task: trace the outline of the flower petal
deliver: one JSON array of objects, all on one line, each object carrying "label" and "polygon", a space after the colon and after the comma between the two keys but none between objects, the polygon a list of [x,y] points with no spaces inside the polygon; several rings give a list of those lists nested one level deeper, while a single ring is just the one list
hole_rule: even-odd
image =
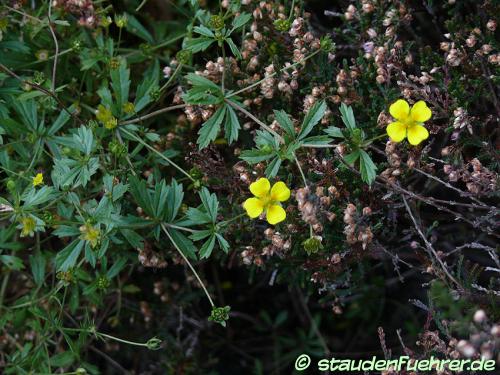
[{"label": "flower petal", "polygon": [[260,198],[264,197],[268,194],[271,187],[270,184],[269,180],[266,178],[260,178],[251,184],[249,188],[253,195]]},{"label": "flower petal", "polygon": [[248,198],[243,204],[243,208],[247,211],[247,215],[251,218],[255,218],[259,216],[262,212],[264,207],[263,203],[260,199],[256,198]]},{"label": "flower petal", "polygon": [[423,126],[421,125],[416,124],[408,128],[407,133],[408,131],[408,140],[411,145],[417,145],[423,141],[424,140],[428,138],[429,134],[428,130]]},{"label": "flower petal", "polygon": [[280,205],[275,204],[270,206],[269,207],[266,212],[266,218],[269,223],[273,225],[285,220],[286,216],[286,212],[285,211]]},{"label": "flower petal", "polygon": [[406,125],[400,122],[396,121],[389,124],[386,129],[387,133],[393,142],[400,142],[406,137],[407,129]]},{"label": "flower petal", "polygon": [[410,108],[408,102],[405,101],[407,100],[399,99],[390,106],[389,111],[390,113],[395,119],[400,120],[404,120],[407,118],[410,113]]},{"label": "flower petal", "polygon": [[423,101],[419,101],[413,105],[410,112],[411,116],[414,121],[423,123],[431,118],[432,114],[431,110],[427,107],[427,104]]},{"label": "flower petal", "polygon": [[290,196],[290,191],[284,182],[280,181],[274,184],[271,190],[271,199],[274,201],[278,201],[282,202],[288,200]]}]

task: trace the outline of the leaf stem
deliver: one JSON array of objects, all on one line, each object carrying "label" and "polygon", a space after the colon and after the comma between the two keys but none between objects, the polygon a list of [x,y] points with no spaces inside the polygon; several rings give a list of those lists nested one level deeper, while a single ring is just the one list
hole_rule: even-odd
[{"label": "leaf stem", "polygon": [[173,239],[163,223],[162,222],[161,227],[162,229],[168,237],[178,252],[187,264],[188,266],[191,270],[201,286],[209,301],[212,307],[216,307],[209,293],[201,279],[196,271],[190,262],[184,254],[180,249],[177,244]]}]

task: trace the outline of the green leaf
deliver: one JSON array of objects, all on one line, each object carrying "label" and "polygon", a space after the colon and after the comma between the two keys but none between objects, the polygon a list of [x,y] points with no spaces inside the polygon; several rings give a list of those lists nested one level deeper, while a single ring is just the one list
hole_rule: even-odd
[{"label": "green leaf", "polygon": [[221,235],[217,233],[215,234],[220,247],[226,253],[228,253],[230,246],[226,239]]},{"label": "green leaf", "polygon": [[128,14],[125,16],[127,17],[127,21],[126,30],[144,40],[150,44],[154,44],[154,39],[147,29],[133,16]]},{"label": "green leaf", "polygon": [[278,172],[281,165],[282,161],[279,157],[277,157],[271,161],[267,167],[265,171],[265,174],[267,178],[272,178],[276,176]]},{"label": "green leaf", "polygon": [[66,271],[74,266],[86,242],[78,239],[72,242],[62,250],[58,252],[55,259],[57,271]]},{"label": "green leaf", "polygon": [[194,73],[190,73],[185,76],[185,78],[194,86],[199,86],[203,88],[207,88],[219,91],[221,90],[219,86],[210,80],[200,75]]},{"label": "green leaf", "polygon": [[203,37],[201,38],[195,38],[191,39],[186,42],[186,49],[194,53],[195,53],[206,50],[209,47],[215,42],[215,40],[210,38]]},{"label": "green leaf", "polygon": [[235,44],[231,38],[227,38],[226,41],[230,48],[233,54],[239,59],[243,58],[242,57],[241,53],[239,49]]},{"label": "green leaf", "polygon": [[339,138],[343,139],[345,138],[343,134],[341,129],[337,127],[333,126],[332,126],[325,129],[324,130],[325,133],[334,138]]},{"label": "green leaf", "polygon": [[359,150],[356,150],[349,154],[344,157],[344,161],[350,165],[353,165],[360,156],[360,154]]},{"label": "green leaf", "polygon": [[215,36],[213,32],[208,28],[205,26],[202,25],[194,27],[193,31],[206,37],[211,38],[215,38]]},{"label": "green leaf", "polygon": [[312,130],[317,123],[321,120],[325,113],[327,108],[326,104],[323,100],[319,102],[316,102],[306,115],[303,121],[301,129],[298,138],[300,140],[307,136]]},{"label": "green leaf", "polygon": [[40,251],[36,252],[36,253],[29,256],[29,260],[34,281],[37,286],[41,286],[43,283],[45,275],[46,260],[45,258]]},{"label": "green leaf", "polygon": [[304,139],[303,138],[302,145],[315,146],[322,146],[327,145],[330,143],[331,139],[327,136],[321,135],[316,136],[308,137]]},{"label": "green leaf", "polygon": [[[63,110],[62,110],[57,118],[50,127],[47,132],[48,136],[53,135],[63,127],[67,122],[70,118],[71,116],[67,111]],[[76,111],[76,107],[73,105],[68,108],[69,112],[73,113]]]},{"label": "green leaf", "polygon": [[201,127],[198,133],[199,135],[197,142],[200,150],[208,146],[209,143],[216,139],[217,135],[220,130],[220,126],[224,118],[226,111],[226,106],[221,106]]},{"label": "green leaf", "polygon": [[215,223],[217,219],[218,208],[219,204],[217,197],[214,193],[210,194],[209,190],[205,187],[203,187],[199,194],[203,205],[212,222]]},{"label": "green leaf", "polygon": [[288,114],[282,110],[278,111],[274,110],[275,118],[278,123],[283,130],[291,137],[295,137],[295,129],[293,123],[290,118]]},{"label": "green leaf", "polygon": [[258,149],[246,150],[241,153],[240,158],[250,164],[256,164],[263,161],[267,160],[273,157],[274,155],[274,151],[270,148],[265,148],[263,149]]},{"label": "green leaf", "polygon": [[168,228],[167,230],[175,243],[182,253],[187,257],[193,260],[197,260],[196,252],[196,248],[191,240],[190,240],[179,231],[171,228]]},{"label": "green leaf", "polygon": [[370,185],[375,181],[377,168],[376,166],[367,152],[363,150],[360,150],[360,168],[361,176],[363,181]]},{"label": "green leaf", "polygon": [[233,108],[226,104],[227,115],[226,113],[224,128],[225,136],[229,144],[238,139],[239,131],[241,127],[236,113]]},{"label": "green leaf", "polygon": [[117,111],[121,114],[122,107],[128,100],[130,84],[130,70],[126,66],[125,61],[122,61],[118,69],[111,69],[111,85],[113,89],[116,100],[118,106]]},{"label": "green leaf", "polygon": [[212,234],[208,240],[204,243],[200,249],[200,259],[208,258],[211,254],[215,245],[215,238],[216,240],[215,234]]},{"label": "green leaf", "polygon": [[252,15],[248,13],[242,12],[244,13],[240,13],[237,17],[236,16],[232,23],[232,28],[230,32],[231,33],[235,30],[243,26],[247,23],[252,19]]},{"label": "green leaf", "polygon": [[23,261],[18,257],[11,255],[0,255],[0,262],[4,264],[8,269],[13,270],[20,270],[24,268]]},{"label": "green leaf", "polygon": [[348,129],[352,131],[352,130],[356,129],[356,124],[352,108],[342,103],[340,108],[341,116],[342,120]]},{"label": "green leaf", "polygon": [[190,207],[187,212],[186,214],[191,223],[185,224],[188,225],[193,225],[211,223],[212,221],[211,217],[205,212],[197,208],[194,208]]}]

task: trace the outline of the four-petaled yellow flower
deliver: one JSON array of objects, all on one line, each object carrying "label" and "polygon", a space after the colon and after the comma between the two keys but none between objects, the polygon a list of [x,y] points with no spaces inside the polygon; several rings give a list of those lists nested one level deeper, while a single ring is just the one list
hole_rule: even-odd
[{"label": "four-petaled yellow flower", "polygon": [[402,99],[399,99],[390,106],[389,113],[397,120],[389,124],[386,129],[388,134],[392,141],[396,142],[400,142],[407,137],[410,144],[413,145],[417,145],[429,137],[429,131],[421,124],[423,123],[431,118],[432,113],[424,101],[419,101],[410,108],[409,103]]},{"label": "four-petaled yellow flower", "polygon": [[250,218],[256,218],[259,216],[265,211],[267,221],[273,225],[285,220],[286,216],[286,213],[279,202],[283,202],[289,199],[290,195],[290,191],[284,183],[280,181],[274,184],[272,188],[268,179],[264,178],[260,178],[252,183],[249,188],[251,192],[255,197],[247,199],[243,204],[243,206]]},{"label": "four-petaled yellow flower", "polygon": [[39,185],[43,184],[43,174],[41,173],[37,173],[35,177],[33,177],[32,182],[33,186],[35,187]]}]

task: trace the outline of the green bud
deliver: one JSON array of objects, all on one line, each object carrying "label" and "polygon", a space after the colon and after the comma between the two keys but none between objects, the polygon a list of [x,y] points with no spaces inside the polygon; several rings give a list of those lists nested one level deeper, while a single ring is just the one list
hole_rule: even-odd
[{"label": "green bud", "polygon": [[217,15],[212,15],[209,22],[210,27],[211,27],[215,30],[219,30],[223,29],[225,25],[223,16]]},{"label": "green bud", "polygon": [[151,350],[157,350],[161,348],[161,346],[162,340],[159,339],[155,337],[154,337],[150,339],[149,339],[146,344],[148,349]]},{"label": "green bud", "polygon": [[161,95],[161,91],[160,91],[159,87],[154,87],[150,92],[150,96],[153,101],[155,101],[159,100]]},{"label": "green bud", "polygon": [[14,180],[13,179],[9,179],[7,182],[6,186],[10,193],[11,191],[12,195],[16,190],[16,184]]},{"label": "green bud", "polygon": [[115,16],[115,23],[119,29],[120,28],[126,27],[126,26],[128,22],[127,16],[124,14],[123,15],[117,16]]},{"label": "green bud", "polygon": [[191,57],[191,52],[187,50],[182,50],[178,52],[177,51],[176,58],[179,63],[184,65],[188,64]]},{"label": "green bud", "polygon": [[317,252],[321,249],[323,249],[322,240],[322,238],[318,236],[313,236],[305,240],[302,244],[303,246],[305,251],[310,255]]},{"label": "green bud", "polygon": [[274,21],[274,26],[276,30],[282,32],[288,32],[291,26],[291,22],[287,19],[278,19]]},{"label": "green bud", "polygon": [[84,368],[80,368],[82,367],[78,368],[75,370],[75,374],[78,375],[85,375],[87,374],[87,370]]},{"label": "green bud", "polygon": [[77,53],[81,51],[82,47],[82,42],[80,40],[76,39],[72,41],[72,49]]},{"label": "green bud", "polygon": [[335,43],[334,43],[329,35],[324,35],[320,40],[320,48],[325,52],[329,52],[333,51],[335,47]]},{"label": "green bud", "polygon": [[225,327],[226,327],[226,322],[229,318],[229,313],[231,308],[230,306],[220,307],[215,307],[215,305],[212,309],[211,314],[208,320],[211,321],[218,323]]},{"label": "green bud", "polygon": [[99,276],[97,280],[97,288],[101,290],[104,290],[108,288],[110,284],[110,283],[109,279],[105,276]]},{"label": "green bud", "polygon": [[109,60],[109,68],[112,70],[118,69],[120,66],[120,59],[116,57],[114,57]]}]

